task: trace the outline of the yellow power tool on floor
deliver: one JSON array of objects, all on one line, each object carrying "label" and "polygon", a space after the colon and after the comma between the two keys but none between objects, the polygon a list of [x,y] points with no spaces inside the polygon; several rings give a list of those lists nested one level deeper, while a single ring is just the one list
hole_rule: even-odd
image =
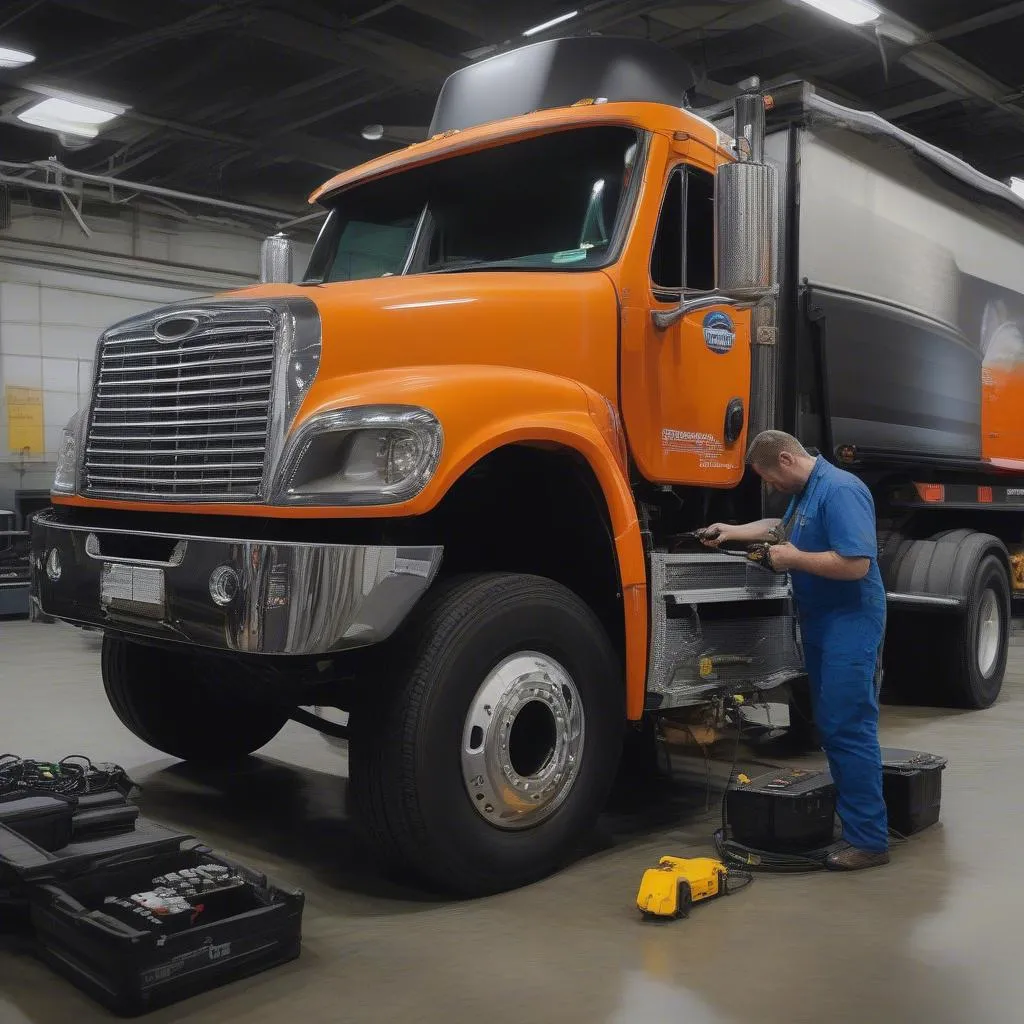
[{"label": "yellow power tool on floor", "polygon": [[[687,916],[693,903],[737,891],[751,881],[752,876],[746,873],[728,869],[723,862],[713,858],[679,858],[668,856],[660,858],[658,866],[645,871],[637,895],[637,906],[645,918],[669,918],[676,919]],[[735,876],[744,884],[730,887],[730,876]]]}]

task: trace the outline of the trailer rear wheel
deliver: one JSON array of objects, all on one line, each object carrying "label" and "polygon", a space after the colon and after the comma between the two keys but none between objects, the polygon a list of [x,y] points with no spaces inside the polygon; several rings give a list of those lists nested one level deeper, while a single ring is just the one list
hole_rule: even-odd
[{"label": "trailer rear wheel", "polygon": [[939,659],[938,670],[953,703],[962,707],[984,709],[994,704],[1001,690],[1007,662],[1010,625],[1010,585],[1006,568],[997,556],[990,554],[981,560],[973,579],[966,610],[950,633],[948,656]]},{"label": "trailer rear wheel", "polygon": [[163,752],[185,760],[217,764],[250,754],[272,740],[289,718],[287,710],[253,700],[246,693],[244,681],[224,678],[233,669],[230,661],[217,662],[215,669],[193,654],[145,646],[104,635],[101,662],[104,688],[112,709],[124,725],[141,740]]},{"label": "trailer rear wheel", "polygon": [[431,885],[460,896],[476,896],[521,886],[553,872],[574,853],[604,806],[616,774],[624,721],[624,690],[616,656],[598,619],[578,597],[553,581],[518,574],[464,577],[438,586],[387,649],[377,678],[367,681],[353,707],[349,753],[351,814],[373,851],[393,867],[414,873]]},{"label": "trailer rear wheel", "polygon": [[942,703],[980,710],[991,706],[1000,694],[1008,656],[1011,588],[1006,548],[996,536],[964,529],[943,532],[927,540],[903,540],[888,546],[885,569],[887,588],[896,593],[959,599],[961,606],[955,612],[941,608],[919,612],[897,606],[890,615],[886,639],[885,664],[887,686],[914,703]]}]

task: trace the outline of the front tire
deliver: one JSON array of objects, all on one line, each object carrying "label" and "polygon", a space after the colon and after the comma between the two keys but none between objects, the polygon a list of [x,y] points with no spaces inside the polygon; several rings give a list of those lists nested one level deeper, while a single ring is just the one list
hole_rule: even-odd
[{"label": "front tire", "polygon": [[522,886],[550,874],[569,859],[602,810],[617,772],[624,718],[624,687],[614,650],[594,613],[576,595],[550,580],[520,575],[485,575],[452,580],[437,587],[386,650],[382,677],[368,682],[353,710],[349,756],[351,813],[373,850],[393,866],[413,871],[431,885],[460,896],[477,896]]},{"label": "front tire", "polygon": [[289,718],[287,710],[251,699],[239,667],[226,660],[213,663],[186,650],[179,652],[137,644],[104,635],[101,662],[104,687],[112,709],[124,725],[141,740],[163,752],[185,760],[213,764],[231,761],[261,748],[277,734]]}]

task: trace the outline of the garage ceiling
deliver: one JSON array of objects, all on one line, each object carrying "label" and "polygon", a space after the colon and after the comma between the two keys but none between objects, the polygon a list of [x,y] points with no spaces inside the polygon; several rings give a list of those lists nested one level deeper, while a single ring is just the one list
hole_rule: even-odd
[{"label": "garage ceiling", "polygon": [[[344,3],[312,0],[160,0],[9,0],[0,6],[0,44],[29,49],[38,59],[23,69],[0,71],[0,156],[10,162],[56,159],[71,168],[301,213],[307,193],[333,171],[377,155],[427,126],[437,91],[447,74],[473,60],[523,42],[523,30],[571,10],[573,0],[348,0]],[[804,77],[853,104],[871,108],[1000,178],[1024,173],[1024,67],[1024,3],[1001,0],[884,0],[884,29],[854,29],[795,0],[712,0],[672,3],[635,0],[578,0],[579,16],[540,36],[587,32],[638,35],[661,41],[696,66],[702,82],[692,104],[699,107],[727,99],[737,80],[754,73],[771,82]],[[14,117],[38,83],[119,103],[131,108],[85,148],[63,149],[55,136],[23,127]],[[371,122],[388,126],[383,140],[370,143],[360,133]]]}]

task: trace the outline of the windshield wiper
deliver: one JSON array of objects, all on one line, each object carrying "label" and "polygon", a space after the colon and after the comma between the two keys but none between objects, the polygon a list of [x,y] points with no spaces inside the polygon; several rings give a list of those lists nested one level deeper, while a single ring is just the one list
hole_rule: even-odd
[{"label": "windshield wiper", "polygon": [[443,273],[472,271],[479,269],[514,269],[519,264],[512,264],[508,261],[467,259],[450,260],[436,266],[431,267],[426,270],[427,273]]}]

